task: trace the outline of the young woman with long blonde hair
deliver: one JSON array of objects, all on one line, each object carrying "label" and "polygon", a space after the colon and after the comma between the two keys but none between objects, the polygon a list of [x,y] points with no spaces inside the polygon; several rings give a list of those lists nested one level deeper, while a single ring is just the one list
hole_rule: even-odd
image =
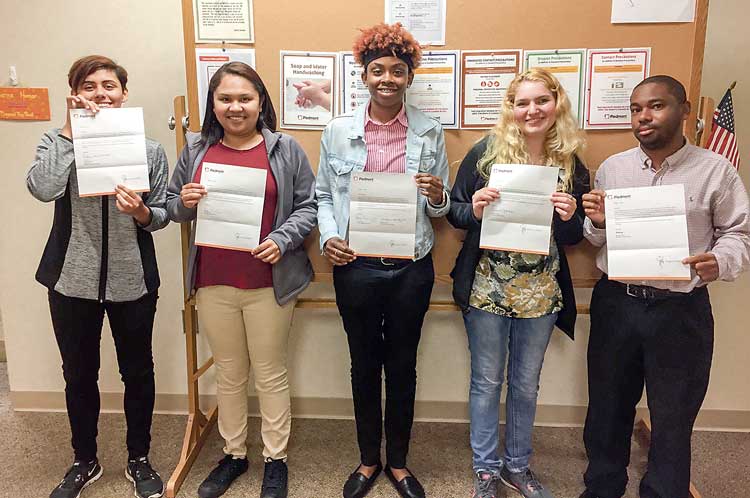
[{"label": "young woman with long blonde hair", "polygon": [[[454,279],[453,296],[463,310],[471,357],[470,412],[475,498],[495,498],[498,480],[527,498],[552,498],[550,494],[530,471],[531,441],[540,375],[545,352],[555,324],[572,338],[576,314],[572,282],[562,246],[581,241],[584,217],[581,196],[589,190],[589,174],[579,157],[584,143],[572,113],[569,100],[559,82],[552,74],[540,69],[532,69],[518,75],[509,86],[498,123],[491,132],[471,149],[462,162],[451,195],[451,206],[448,220],[454,226],[468,231],[452,275]],[[558,191],[549,193],[554,211],[549,255],[479,249],[483,210],[502,195],[496,188],[486,187],[493,164],[526,164],[541,165],[559,169]],[[508,365],[505,447],[504,456],[499,455],[499,405],[506,360]]]}]

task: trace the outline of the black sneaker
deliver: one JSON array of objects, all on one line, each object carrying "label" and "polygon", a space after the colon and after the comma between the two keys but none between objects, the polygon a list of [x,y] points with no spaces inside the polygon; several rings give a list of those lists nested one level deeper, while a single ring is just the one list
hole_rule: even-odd
[{"label": "black sneaker", "polygon": [[288,490],[288,469],[286,463],[282,460],[277,460],[269,459],[265,464],[264,475],[261,490],[261,498],[287,498]]},{"label": "black sneaker", "polygon": [[81,494],[82,490],[96,481],[102,476],[103,470],[96,459],[90,462],[76,461],[73,464],[57,487],[51,493],[49,498],[78,498]]},{"label": "black sneaker", "polygon": [[134,485],[134,495],[138,498],[158,498],[162,496],[164,491],[164,485],[160,476],[151,466],[146,456],[135,459],[129,459],[126,467],[125,476]]},{"label": "black sneaker", "polygon": [[224,494],[236,478],[248,470],[248,462],[247,458],[234,458],[230,455],[226,455],[210,473],[208,477],[202,482],[198,489],[198,496],[201,498],[213,498],[218,497]]}]

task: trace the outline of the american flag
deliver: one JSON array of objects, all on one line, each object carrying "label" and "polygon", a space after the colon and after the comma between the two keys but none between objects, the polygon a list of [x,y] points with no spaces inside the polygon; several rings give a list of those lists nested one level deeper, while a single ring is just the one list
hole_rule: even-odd
[{"label": "american flag", "polygon": [[724,156],[733,164],[735,168],[739,167],[740,159],[735,130],[735,124],[731,88],[725,94],[714,113],[711,132],[710,136],[707,143],[707,149]]}]

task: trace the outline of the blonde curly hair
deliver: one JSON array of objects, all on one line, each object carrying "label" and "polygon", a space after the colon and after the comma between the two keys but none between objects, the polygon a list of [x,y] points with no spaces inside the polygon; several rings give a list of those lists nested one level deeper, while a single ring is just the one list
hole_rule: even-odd
[{"label": "blonde curly hair", "polygon": [[396,57],[405,58],[411,61],[410,69],[415,69],[420,65],[422,54],[421,48],[414,36],[410,33],[399,23],[391,24],[381,23],[371,27],[360,29],[361,33],[355,40],[352,49],[356,62],[365,67],[369,55],[389,53]]},{"label": "blonde curly hair", "polygon": [[565,191],[570,192],[572,187],[576,156],[582,153],[585,141],[572,112],[570,102],[565,91],[555,76],[541,68],[532,68],[516,76],[509,86],[501,108],[501,116],[491,131],[488,145],[484,154],[477,163],[477,169],[482,177],[489,178],[492,165],[497,163],[520,164],[528,163],[530,159],[524,134],[515,120],[513,112],[516,94],[522,82],[540,82],[551,92],[555,100],[556,116],[553,126],[548,130],[545,138],[544,147],[548,165],[562,167],[565,173],[563,187]]}]

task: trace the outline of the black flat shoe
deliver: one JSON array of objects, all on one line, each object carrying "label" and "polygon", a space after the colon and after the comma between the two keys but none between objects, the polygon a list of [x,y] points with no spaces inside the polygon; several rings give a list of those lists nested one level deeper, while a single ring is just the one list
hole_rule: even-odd
[{"label": "black flat shoe", "polygon": [[379,461],[375,470],[369,478],[360,472],[358,471],[359,467],[351,474],[350,474],[343,487],[343,498],[363,498],[370,490],[383,468],[382,464]]},{"label": "black flat shoe", "polygon": [[425,498],[425,492],[421,484],[409,469],[405,468],[411,475],[408,476],[399,481],[395,478],[389,465],[386,465],[384,472],[387,476],[400,496],[402,498]]}]

